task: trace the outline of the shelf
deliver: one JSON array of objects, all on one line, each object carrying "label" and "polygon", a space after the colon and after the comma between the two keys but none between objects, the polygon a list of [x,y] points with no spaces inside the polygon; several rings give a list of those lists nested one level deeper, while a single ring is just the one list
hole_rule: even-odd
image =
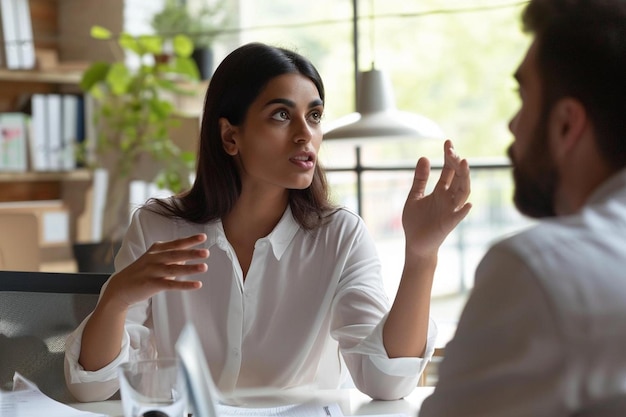
[{"label": "shelf", "polygon": [[0,183],[13,182],[38,182],[61,181],[90,181],[92,178],[92,171],[87,169],[79,169],[71,171],[39,172],[34,171],[20,172],[6,172],[0,171]]},{"label": "shelf", "polygon": [[52,70],[45,71],[31,70],[14,70],[0,69],[0,81],[28,82],[43,83],[70,84],[75,85],[80,83],[82,76],[82,71],[70,70],[63,71],[59,70],[52,71]]}]

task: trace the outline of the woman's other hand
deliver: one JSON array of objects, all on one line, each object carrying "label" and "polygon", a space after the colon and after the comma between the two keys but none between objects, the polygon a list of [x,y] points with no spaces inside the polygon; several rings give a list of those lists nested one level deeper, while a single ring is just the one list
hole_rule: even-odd
[{"label": "woman's other hand", "polygon": [[430,172],[430,161],[426,158],[420,158],[416,166],[413,184],[406,201],[403,212],[402,221],[406,237],[407,255],[422,256],[435,256],[440,246],[448,235],[470,211],[471,203],[467,202],[470,192],[470,172],[468,162],[457,155],[450,140],[446,140],[444,144],[444,165],[439,179],[433,190],[429,195],[425,195],[426,187]]},{"label": "woman's other hand", "polygon": [[113,276],[108,284],[103,295],[110,302],[116,303],[120,308],[125,309],[134,304],[149,298],[159,292],[167,290],[187,290],[198,289],[203,285],[199,280],[178,280],[177,277],[193,275],[207,271],[207,265],[203,262],[186,262],[206,259],[209,255],[209,250],[195,247],[206,240],[206,234],[198,234],[171,241],[153,243],[146,252],[130,265]]}]

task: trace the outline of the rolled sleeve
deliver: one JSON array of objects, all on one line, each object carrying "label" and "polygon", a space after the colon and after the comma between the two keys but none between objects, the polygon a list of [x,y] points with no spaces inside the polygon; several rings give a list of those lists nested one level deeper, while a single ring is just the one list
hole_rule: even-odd
[{"label": "rolled sleeve", "polygon": [[151,359],[157,356],[151,330],[145,326],[134,323],[126,323],[119,354],[116,358],[104,367],[95,371],[86,371],[78,362],[81,350],[81,342],[84,329],[89,317],[87,317],[73,333],[69,335],[66,341],[65,362],[64,368],[66,383],[70,392],[78,401],[101,401],[109,398],[116,393],[119,388],[118,379],[118,369],[121,364],[131,360]]},{"label": "rolled sleeve", "polygon": [[383,328],[388,315],[385,315],[381,321],[363,341],[354,347],[342,351],[346,362],[351,371],[352,377],[356,386],[365,393],[376,399],[391,400],[403,398],[414,390],[424,369],[432,357],[434,351],[437,334],[437,328],[435,322],[430,319],[425,352],[424,357],[408,357],[390,358],[385,350],[383,340]]}]

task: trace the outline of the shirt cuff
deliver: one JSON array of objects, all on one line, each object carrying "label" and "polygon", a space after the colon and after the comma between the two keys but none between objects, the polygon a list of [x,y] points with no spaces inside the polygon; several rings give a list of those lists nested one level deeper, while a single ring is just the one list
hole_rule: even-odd
[{"label": "shirt cuff", "polygon": [[390,376],[409,377],[421,374],[432,357],[434,352],[438,331],[435,321],[430,317],[425,350],[423,357],[406,357],[390,358],[385,350],[383,340],[383,328],[389,315],[385,315],[381,321],[376,327],[370,336],[363,341],[360,348],[369,351],[370,360],[375,367],[381,372]]},{"label": "shirt cuff", "polygon": [[421,374],[432,357],[435,347],[438,332],[436,322],[430,317],[425,351],[423,357],[406,357],[390,358],[385,350],[383,340],[383,329],[389,314],[386,314],[377,325],[369,336],[356,346],[346,350],[346,353],[357,353],[367,355],[378,370],[383,373],[391,376],[408,377]]},{"label": "shirt cuff", "polygon": [[120,353],[116,358],[103,368],[95,371],[86,371],[78,362],[81,346],[82,335],[86,319],[68,339],[66,343],[66,356],[69,372],[69,379],[72,384],[92,382],[102,382],[112,380],[118,378],[118,368],[120,364],[129,361],[130,342],[130,338],[126,330],[123,335]]}]

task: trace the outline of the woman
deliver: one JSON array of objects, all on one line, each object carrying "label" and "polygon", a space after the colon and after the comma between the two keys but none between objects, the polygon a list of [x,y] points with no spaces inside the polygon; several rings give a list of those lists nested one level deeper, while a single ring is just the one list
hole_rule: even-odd
[{"label": "woman", "polygon": [[307,59],[291,51],[255,43],[242,46],[225,58],[211,80],[205,101],[196,181],[190,191],[180,196],[151,202],[136,211],[115,262],[116,271],[103,288],[97,308],[68,339],[66,351],[66,378],[70,389],[81,402],[106,399],[118,390],[116,368],[124,361],[174,355],[173,346],[183,325],[189,320],[196,324],[216,385],[223,391],[255,387],[292,388],[312,385],[321,388],[338,388],[348,368],[357,388],[376,399],[397,399],[412,391],[432,351],[435,331],[429,324],[429,301],[439,245],[469,211],[469,166],[455,154],[449,141],[444,145],[445,166],[432,195],[423,195],[430,170],[428,160],[421,158],[415,170],[415,179],[404,209],[403,224],[406,235],[406,260],[397,296],[391,309],[384,291],[379,261],[373,241],[359,216],[329,203],[326,180],[317,158],[322,139],[321,121],[324,107],[324,88],[319,74]]}]

